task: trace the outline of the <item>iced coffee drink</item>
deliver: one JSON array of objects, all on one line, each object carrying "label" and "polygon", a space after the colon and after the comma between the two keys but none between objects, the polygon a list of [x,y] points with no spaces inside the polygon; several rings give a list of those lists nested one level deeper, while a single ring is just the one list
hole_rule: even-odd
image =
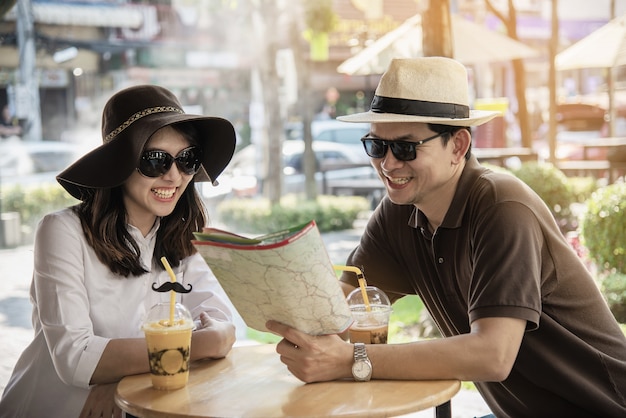
[{"label": "iced coffee drink", "polygon": [[151,309],[145,322],[143,328],[147,344],[152,384],[156,389],[171,390],[178,389],[186,386],[188,379],[190,355],[191,337],[193,322],[189,312],[183,305],[176,303],[172,322],[170,318],[170,303],[157,304]]},{"label": "iced coffee drink", "polygon": [[367,304],[363,297],[363,293],[361,289],[357,288],[348,295],[347,299],[354,321],[349,330],[349,338],[351,343],[359,342],[367,344],[383,344],[387,343],[388,331],[388,324],[392,309],[388,297],[378,288],[371,286],[366,286]]},{"label": "iced coffee drink", "polygon": [[360,342],[367,344],[386,344],[388,336],[388,319],[390,312],[390,307],[380,307],[374,306],[370,312],[366,312],[364,307],[351,306],[351,310],[355,321],[349,330],[349,337],[351,343]]}]

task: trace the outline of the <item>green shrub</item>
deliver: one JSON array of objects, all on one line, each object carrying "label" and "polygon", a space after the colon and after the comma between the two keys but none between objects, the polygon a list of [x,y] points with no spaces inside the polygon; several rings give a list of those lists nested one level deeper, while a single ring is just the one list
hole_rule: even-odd
[{"label": "green shrub", "polygon": [[582,203],[586,202],[587,199],[591,197],[592,193],[599,188],[598,180],[593,177],[569,177],[568,180],[572,192],[574,197],[575,202]]},{"label": "green shrub", "polygon": [[366,198],[355,196],[330,196],[326,195],[318,196],[317,201],[308,201],[300,199],[294,195],[286,195],[281,201],[280,205],[272,207],[267,199],[229,199],[222,202],[217,206],[217,219],[228,227],[240,231],[252,233],[265,233],[282,229],[307,222],[313,219],[318,224],[318,229],[322,232],[350,229],[360,213],[369,210],[369,204]]},{"label": "green shrub", "polygon": [[571,209],[571,204],[575,202],[577,198],[572,189],[568,179],[563,172],[551,164],[547,163],[531,162],[525,162],[518,168],[512,170],[512,173],[523,181],[535,191],[540,196],[550,209],[562,230],[564,232],[570,231],[576,229],[576,219],[573,215]]},{"label": "green shrub", "polygon": [[21,186],[11,186],[3,187],[1,191],[2,195],[2,212],[16,212],[20,214],[21,225],[22,233],[28,243],[32,238],[32,234],[39,220],[47,213],[55,211],[79,203],[58,184],[54,183],[27,187]]},{"label": "green shrub", "polygon": [[610,273],[603,277],[601,284],[601,290],[611,311],[619,323],[626,323],[626,274],[616,273]]},{"label": "green shrub", "polygon": [[613,271],[626,275],[626,243],[624,232],[626,228],[626,183],[621,182],[603,187],[595,191],[587,201],[585,209],[581,217],[581,234],[582,242],[588,250],[590,258],[594,261],[601,271]]},{"label": "green shrub", "polygon": [[499,172],[503,173],[512,174],[511,170],[505,167],[495,164],[488,162],[481,162],[482,166],[491,170],[495,172]]},{"label": "green shrub", "polygon": [[419,336],[418,330],[422,311],[425,309],[422,302],[418,295],[407,295],[394,302],[389,324],[389,342],[396,343],[410,342],[416,340]]}]

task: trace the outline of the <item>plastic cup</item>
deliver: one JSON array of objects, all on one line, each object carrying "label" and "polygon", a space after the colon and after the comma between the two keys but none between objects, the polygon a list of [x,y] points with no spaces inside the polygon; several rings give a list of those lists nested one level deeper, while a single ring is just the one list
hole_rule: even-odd
[{"label": "plastic cup", "polygon": [[388,336],[388,328],[389,320],[392,310],[389,298],[382,290],[372,286],[366,286],[366,292],[369,303],[369,312],[363,297],[361,288],[354,289],[347,297],[347,301],[351,311],[354,321],[349,330],[349,338],[351,343],[359,342],[367,344],[386,344]]},{"label": "plastic cup", "polygon": [[175,303],[173,324],[170,320],[170,303],[158,303],[151,308],[142,327],[146,338],[152,384],[155,389],[170,390],[182,388],[187,385],[189,372],[191,337],[193,322],[190,312],[183,304]]}]

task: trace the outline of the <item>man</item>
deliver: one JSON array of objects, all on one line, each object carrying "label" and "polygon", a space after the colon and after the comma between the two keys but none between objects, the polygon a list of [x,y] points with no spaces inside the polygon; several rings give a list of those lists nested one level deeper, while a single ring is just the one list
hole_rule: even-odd
[{"label": "man", "polygon": [[[349,256],[347,264],[361,267],[369,284],[381,288],[394,300],[407,294],[419,295],[445,338],[404,344],[366,345],[366,351],[371,365],[369,373],[354,375],[357,380],[380,379],[456,379],[474,382],[496,416],[531,417],[626,416],[626,338],[606,305],[592,277],[565,240],[547,207],[531,189],[510,174],[493,172],[481,166],[471,152],[470,128],[489,121],[495,113],[470,110],[466,70],[459,62],[446,58],[394,59],[379,83],[370,111],[340,118],[348,122],[371,122],[371,133],[361,140],[389,193],[373,214],[357,248]],[[353,377],[354,347],[336,335],[312,337],[270,320],[267,328],[285,338],[276,346],[282,360],[293,374],[307,383]],[[357,286],[355,275],[345,274],[341,279],[346,293]]]}]

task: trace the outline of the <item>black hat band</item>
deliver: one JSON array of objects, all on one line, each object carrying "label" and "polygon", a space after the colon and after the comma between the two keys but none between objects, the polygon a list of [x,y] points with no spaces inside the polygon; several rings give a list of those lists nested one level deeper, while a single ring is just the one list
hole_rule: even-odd
[{"label": "black hat band", "polygon": [[371,111],[377,113],[387,113],[411,115],[415,116],[434,117],[457,119],[468,118],[470,113],[469,106],[452,103],[444,103],[407,99],[386,97],[375,95],[372,101],[371,107]]}]

